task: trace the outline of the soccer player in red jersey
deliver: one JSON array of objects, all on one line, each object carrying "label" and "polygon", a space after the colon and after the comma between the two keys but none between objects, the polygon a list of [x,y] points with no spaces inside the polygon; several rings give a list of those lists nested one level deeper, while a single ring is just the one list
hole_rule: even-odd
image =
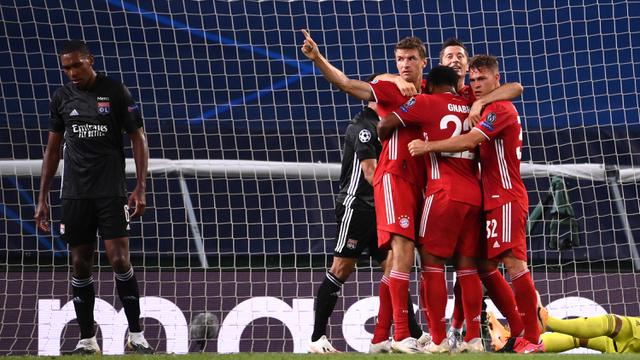
[{"label": "soccer player in red jersey", "polygon": [[[411,336],[409,326],[408,303],[409,273],[414,262],[415,237],[416,231],[415,221],[422,198],[422,190],[424,186],[424,162],[411,156],[406,145],[412,140],[422,138],[419,127],[409,127],[396,130],[383,144],[383,148],[374,177],[374,197],[376,212],[379,245],[380,249],[391,248],[392,258],[390,271],[385,271],[388,275],[388,286],[383,279],[381,286],[380,295],[381,302],[389,298],[392,304],[393,320],[395,325],[394,340],[391,346],[393,350],[401,352],[420,352],[417,339]],[[305,40],[302,51],[321,71],[327,80],[342,90],[359,99],[369,101],[376,101],[378,114],[382,117],[408,100],[393,82],[381,81],[369,83],[347,78],[344,73],[330,64],[320,53],[316,44],[305,29]],[[395,53],[396,63],[400,77],[413,85],[416,90],[423,88],[422,73],[427,64],[426,50],[422,41],[414,37],[402,39],[396,46]],[[391,320],[381,311],[372,344],[388,340]]]},{"label": "soccer player in red jersey", "polygon": [[[465,79],[468,69],[469,58],[467,49],[462,42],[452,37],[443,43],[440,53],[440,64],[454,69],[459,77],[456,88],[459,94],[473,102],[468,118],[471,125],[475,125],[479,122],[481,110],[488,104],[499,99],[500,92],[506,95],[505,99],[512,99],[521,95],[523,90],[519,83],[506,83],[488,94],[484,94],[476,99],[470,86],[465,85]],[[506,317],[513,334],[522,334],[524,327],[522,320],[516,306],[516,301],[507,282],[499,271],[481,274],[483,283],[487,289],[487,293],[501,313]],[[464,315],[462,307],[462,297],[457,280],[454,288],[455,304],[448,336],[451,348],[455,349],[462,338],[461,334],[464,320]]]},{"label": "soccer player in red jersey", "polygon": [[[464,151],[455,153],[431,153],[426,159],[427,179],[424,204],[419,228],[420,250],[423,269],[423,288],[429,291],[426,301],[432,341],[425,350],[432,353],[449,352],[449,344],[446,337],[445,310],[448,298],[444,270],[447,259],[453,258],[464,298],[464,307],[467,324],[467,336],[460,350],[477,352],[484,351],[480,334],[480,315],[482,308],[482,285],[477,273],[476,260],[479,255],[479,220],[482,209],[482,195],[475,152]],[[422,94],[413,97],[398,109],[384,118],[378,125],[379,136],[383,141],[396,126],[421,126],[425,138],[432,140],[448,139],[471,130],[467,118],[469,111],[469,100],[455,93],[459,75],[451,67],[439,66],[430,70],[427,80],[430,95]]]},{"label": "soccer player in red jersey", "polygon": [[[513,103],[506,101],[490,103],[484,110],[481,122],[467,134],[440,141],[413,141],[409,146],[412,154],[471,150],[480,145],[481,176],[483,189],[487,236],[484,250],[486,259],[481,266],[481,271],[486,274],[497,271],[497,266],[502,262],[510,276],[517,306],[522,315],[524,326],[524,336],[515,338],[513,350],[517,352],[537,352],[542,350],[539,340],[540,332],[537,322],[536,304],[536,291],[527,264],[525,229],[528,206],[528,196],[520,175],[520,165],[522,141],[522,130],[519,117]],[[470,63],[470,85],[476,97],[484,95],[499,87],[499,66],[496,58],[488,55],[474,56]]]}]

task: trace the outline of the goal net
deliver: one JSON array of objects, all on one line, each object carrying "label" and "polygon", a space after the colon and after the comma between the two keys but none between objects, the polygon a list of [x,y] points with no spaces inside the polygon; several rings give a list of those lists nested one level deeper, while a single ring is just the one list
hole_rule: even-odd
[{"label": "goal net", "polygon": [[[524,129],[523,176],[530,196],[529,257],[536,286],[552,314],[562,317],[610,312],[640,316],[638,237],[640,230],[639,174],[640,132],[637,85],[640,50],[640,4],[616,1],[594,4],[572,1],[556,4],[486,2],[467,4],[460,2],[281,1],[269,2],[131,1],[69,2],[36,1],[0,3],[0,92],[0,233],[0,289],[0,354],[55,355],[74,348],[79,335],[71,300],[69,252],[59,236],[60,180],[57,176],[51,194],[53,234],[37,234],[33,218],[48,127],[48,100],[65,80],[58,66],[57,47],[63,38],[85,39],[95,56],[95,68],[123,81],[138,101],[143,115],[151,156],[146,215],[131,226],[131,258],[140,284],[145,336],[158,351],[177,353],[193,351],[307,351],[313,324],[313,297],[331,260],[336,232],[334,212],[343,131],[362,104],[333,89],[300,53],[301,28],[308,28],[327,58],[349,76],[362,79],[374,72],[394,72],[393,45],[404,36],[416,35],[427,43],[430,65],[436,64],[441,42],[450,37],[459,37],[473,54],[490,53],[500,59],[503,81],[522,83],[526,91],[516,102]],[[377,312],[378,267],[365,256],[343,289],[327,335],[338,349],[366,351]],[[127,322],[114,286],[113,274],[99,242],[95,273],[97,334],[104,354],[123,353]],[[417,306],[417,275],[413,273],[411,291]],[[133,188],[134,168],[128,159],[129,190]]]}]

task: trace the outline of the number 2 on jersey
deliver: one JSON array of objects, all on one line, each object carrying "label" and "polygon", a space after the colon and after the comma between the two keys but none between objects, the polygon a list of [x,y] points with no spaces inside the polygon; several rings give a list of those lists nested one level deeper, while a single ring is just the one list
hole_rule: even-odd
[{"label": "number 2 on jersey", "polygon": [[464,130],[466,132],[470,130],[470,125],[467,118],[463,121],[457,116],[452,114],[448,114],[443,117],[440,121],[440,130],[444,130],[448,128],[449,123],[454,123],[455,127],[451,137],[459,136]]}]

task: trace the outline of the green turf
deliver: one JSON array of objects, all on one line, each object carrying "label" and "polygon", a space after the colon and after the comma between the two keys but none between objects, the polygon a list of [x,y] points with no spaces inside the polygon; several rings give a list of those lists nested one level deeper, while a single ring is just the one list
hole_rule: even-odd
[{"label": "green turf", "polygon": [[613,354],[579,355],[544,354],[507,354],[485,353],[481,354],[429,355],[391,354],[380,354],[372,355],[353,352],[355,353],[331,354],[324,355],[320,354],[265,353],[249,353],[227,354],[202,353],[183,355],[146,355],[90,356],[39,357],[35,356],[6,356],[1,360],[22,359],[41,360],[51,358],[70,360],[88,360],[100,358],[107,360],[117,360],[121,359],[132,360],[148,360],[152,359],[175,360],[295,360],[304,360],[308,359],[321,360],[399,360],[420,358],[427,355],[429,359],[445,359],[457,358],[462,360],[491,359],[499,360],[516,359],[521,360],[531,356],[543,360],[559,359],[564,360],[576,360],[585,358],[597,360],[613,359],[617,360],[638,359],[638,354]]}]

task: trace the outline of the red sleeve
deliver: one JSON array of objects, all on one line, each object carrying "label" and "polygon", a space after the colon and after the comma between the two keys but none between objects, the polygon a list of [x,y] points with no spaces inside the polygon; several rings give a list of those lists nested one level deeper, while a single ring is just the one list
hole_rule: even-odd
[{"label": "red sleeve", "polygon": [[485,110],[481,120],[476,126],[475,129],[481,131],[487,139],[492,139],[498,135],[504,129],[510,125],[517,122],[517,116],[501,105],[496,103],[491,103]]},{"label": "red sleeve", "polygon": [[420,126],[426,121],[425,116],[428,112],[430,102],[429,99],[429,95],[418,95],[411,98],[402,105],[393,111],[403,124],[405,126],[413,125]]},{"label": "red sleeve", "polygon": [[402,104],[406,101],[406,97],[403,96],[397,87],[395,83],[387,81],[374,81],[370,83],[372,89],[376,103],[385,106],[391,106],[395,108],[400,104]]}]

